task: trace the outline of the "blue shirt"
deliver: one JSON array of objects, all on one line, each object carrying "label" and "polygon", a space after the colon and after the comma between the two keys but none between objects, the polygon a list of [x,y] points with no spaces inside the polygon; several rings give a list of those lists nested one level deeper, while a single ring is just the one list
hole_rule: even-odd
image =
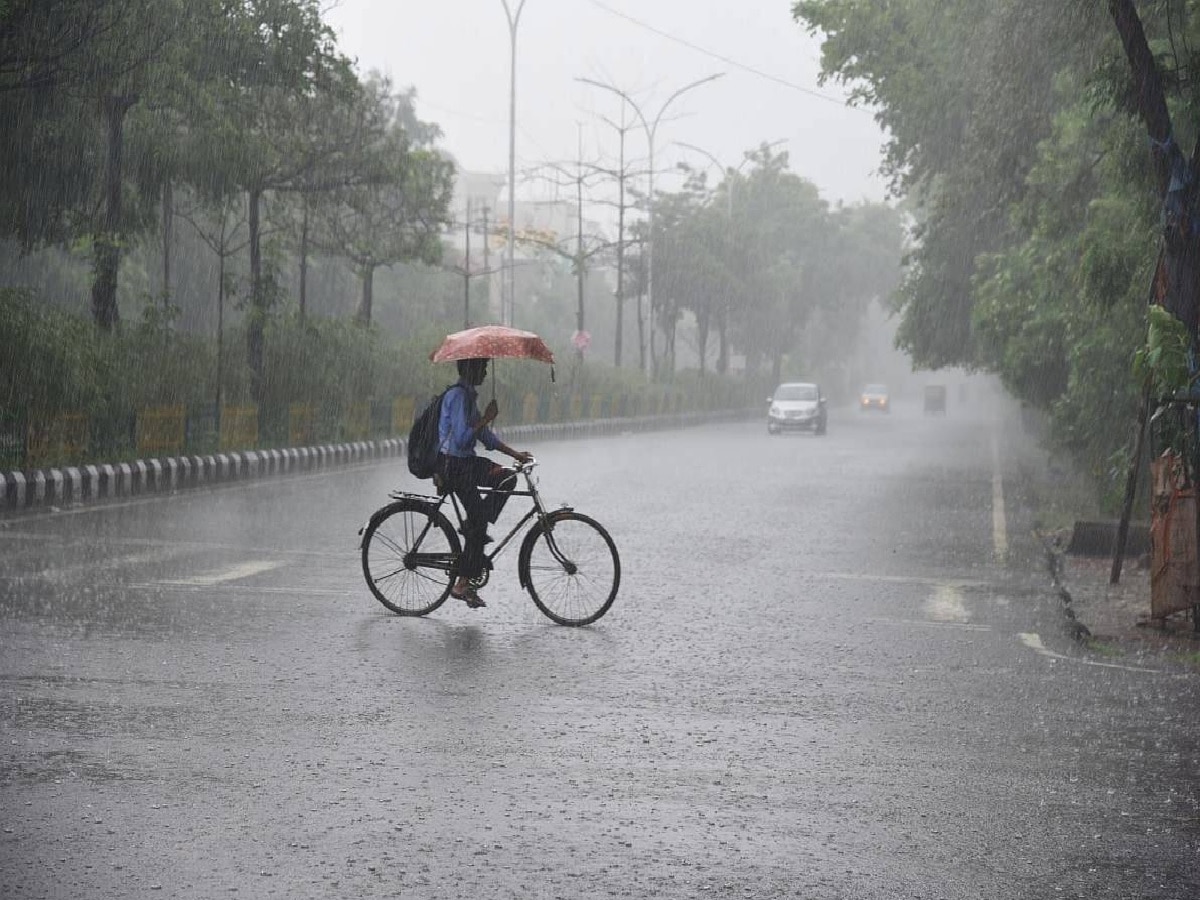
[{"label": "blue shirt", "polygon": [[444,395],[439,421],[439,452],[449,456],[462,457],[475,456],[475,444],[477,439],[489,450],[496,450],[500,443],[499,437],[487,426],[475,433],[473,429],[482,416],[477,407],[477,393],[474,387],[461,380]]}]

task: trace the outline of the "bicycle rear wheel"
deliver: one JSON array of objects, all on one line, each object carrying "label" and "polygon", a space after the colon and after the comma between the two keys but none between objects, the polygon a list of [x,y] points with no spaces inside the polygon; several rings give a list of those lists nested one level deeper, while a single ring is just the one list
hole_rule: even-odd
[{"label": "bicycle rear wheel", "polygon": [[460,542],[454,529],[443,513],[420,501],[403,500],[380,509],[371,519],[363,534],[361,549],[362,568],[368,585],[374,595],[386,608],[400,615],[421,616],[434,611],[446,600],[453,580],[452,572],[460,552]]},{"label": "bicycle rear wheel", "polygon": [[608,611],[616,597],[620,582],[620,560],[615,544],[605,529],[593,519],[572,510],[551,514],[546,523],[536,523],[523,543],[518,566],[521,581],[542,613],[559,625],[580,626],[595,622]]}]

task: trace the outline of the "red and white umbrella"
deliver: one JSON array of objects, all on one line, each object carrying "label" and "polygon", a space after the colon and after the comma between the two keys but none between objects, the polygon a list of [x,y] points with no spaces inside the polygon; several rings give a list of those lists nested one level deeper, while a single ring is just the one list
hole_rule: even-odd
[{"label": "red and white umbrella", "polygon": [[554,360],[552,352],[540,337],[534,333],[500,325],[484,325],[453,333],[447,336],[442,343],[430,356],[431,362],[445,362],[476,358],[525,358],[553,364]]}]

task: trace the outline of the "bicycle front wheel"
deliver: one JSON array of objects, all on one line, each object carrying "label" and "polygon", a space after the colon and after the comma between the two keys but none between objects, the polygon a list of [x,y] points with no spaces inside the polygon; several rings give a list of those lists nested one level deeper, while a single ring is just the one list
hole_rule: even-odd
[{"label": "bicycle front wheel", "polygon": [[620,581],[620,560],[615,544],[605,529],[593,519],[573,511],[553,513],[545,522],[534,525],[523,544],[518,566],[521,581],[542,613],[559,625],[580,626],[595,622],[608,611],[616,597]]},{"label": "bicycle front wheel", "polygon": [[400,615],[423,616],[437,609],[448,596],[453,579],[452,572],[460,552],[460,543],[453,527],[443,514],[426,504],[414,501],[401,501],[383,508],[373,516],[363,534],[361,553],[363,573],[372,593],[386,608]]}]

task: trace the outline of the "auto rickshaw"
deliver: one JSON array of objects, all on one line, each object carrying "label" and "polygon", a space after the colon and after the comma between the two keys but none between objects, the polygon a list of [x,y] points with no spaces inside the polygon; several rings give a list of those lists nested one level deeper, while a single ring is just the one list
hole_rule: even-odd
[{"label": "auto rickshaw", "polygon": [[927,415],[946,415],[946,387],[943,385],[927,385],[924,389],[924,413]]}]

